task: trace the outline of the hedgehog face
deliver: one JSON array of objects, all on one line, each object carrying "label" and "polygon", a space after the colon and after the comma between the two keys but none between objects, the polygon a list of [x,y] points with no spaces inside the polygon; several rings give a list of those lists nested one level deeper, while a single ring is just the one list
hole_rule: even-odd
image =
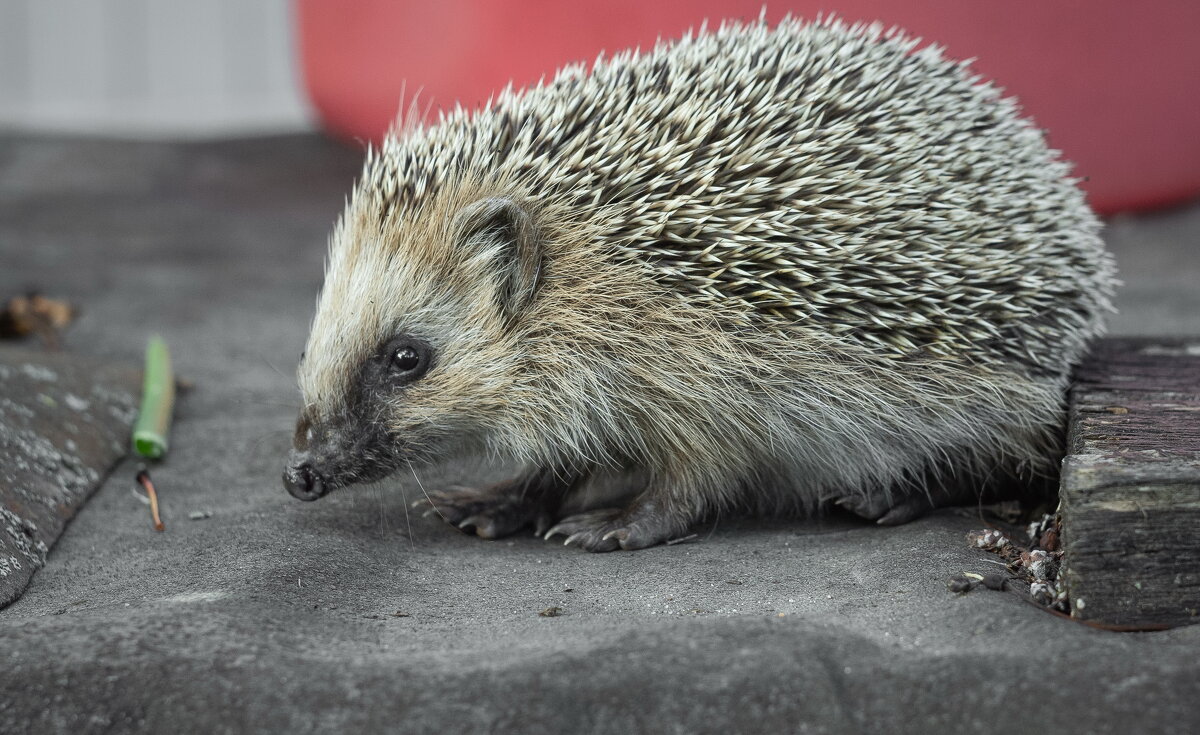
[{"label": "hedgehog face", "polygon": [[505,398],[516,372],[513,326],[536,289],[541,260],[531,220],[513,199],[492,197],[449,210],[452,214],[429,226],[411,226],[387,243],[361,236],[352,208],[335,234],[326,280],[298,376],[305,403],[297,422],[292,451],[284,475],[284,486],[297,498],[311,501],[341,486],[380,479],[410,462],[431,460],[459,448],[487,442],[487,427],[496,423],[509,403]]}]

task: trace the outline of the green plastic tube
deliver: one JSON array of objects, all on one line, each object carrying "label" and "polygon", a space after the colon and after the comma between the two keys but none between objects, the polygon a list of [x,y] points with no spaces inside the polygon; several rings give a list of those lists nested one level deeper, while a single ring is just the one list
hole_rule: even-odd
[{"label": "green plastic tube", "polygon": [[134,451],[140,456],[151,459],[159,459],[165,455],[168,447],[168,434],[172,416],[175,393],[175,383],[168,349],[161,337],[153,336],[149,341],[146,352],[142,402],[132,437]]}]

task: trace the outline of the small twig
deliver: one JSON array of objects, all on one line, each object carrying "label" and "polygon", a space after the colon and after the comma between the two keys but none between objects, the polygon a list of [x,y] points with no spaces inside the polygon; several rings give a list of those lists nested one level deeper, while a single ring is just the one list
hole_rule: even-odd
[{"label": "small twig", "polygon": [[664,543],[667,545],[673,545],[683,543],[697,539],[699,536],[695,533],[688,535],[668,540]]},{"label": "small twig", "polygon": [[138,472],[136,478],[139,483],[145,490],[149,499],[152,518],[154,523],[155,530],[160,532],[164,531],[165,527],[159,515],[158,501],[154,485],[149,476],[148,470],[143,467]]}]

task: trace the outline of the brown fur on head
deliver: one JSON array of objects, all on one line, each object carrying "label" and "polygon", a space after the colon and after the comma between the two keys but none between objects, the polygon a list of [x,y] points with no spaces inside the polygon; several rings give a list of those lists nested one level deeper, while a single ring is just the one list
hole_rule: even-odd
[{"label": "brown fur on head", "polygon": [[[530,300],[539,278],[543,255],[534,213],[501,190],[478,188],[430,198],[423,207],[402,217],[381,212],[370,197],[357,197],[336,229],[326,280],[298,377],[305,403],[297,429],[296,451],[324,480],[324,490],[385,474],[406,459],[423,459],[476,438],[503,410],[520,354],[513,348],[514,324]],[[408,350],[417,352],[417,366],[409,371],[396,354]]]}]

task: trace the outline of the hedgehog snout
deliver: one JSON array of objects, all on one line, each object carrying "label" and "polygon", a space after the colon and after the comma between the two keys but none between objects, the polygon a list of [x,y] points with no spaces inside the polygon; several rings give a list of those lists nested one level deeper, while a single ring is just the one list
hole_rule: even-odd
[{"label": "hedgehog snout", "polygon": [[316,438],[316,431],[308,416],[300,414],[293,439],[293,448],[290,452],[282,476],[284,486],[293,497],[305,501],[313,501],[327,493],[331,489],[331,484],[316,467],[313,456],[313,445]]},{"label": "hedgehog snout", "polygon": [[314,467],[306,451],[297,451],[293,450],[290,454],[283,473],[283,483],[289,494],[300,500],[307,501],[313,501],[325,495],[330,490],[330,485],[325,479]]},{"label": "hedgehog snout", "polygon": [[395,467],[394,446],[387,434],[369,427],[363,429],[361,417],[355,413],[329,420],[313,420],[303,414],[299,420],[282,476],[284,487],[295,498],[306,501],[312,501],[348,485],[378,480],[391,473]]}]

